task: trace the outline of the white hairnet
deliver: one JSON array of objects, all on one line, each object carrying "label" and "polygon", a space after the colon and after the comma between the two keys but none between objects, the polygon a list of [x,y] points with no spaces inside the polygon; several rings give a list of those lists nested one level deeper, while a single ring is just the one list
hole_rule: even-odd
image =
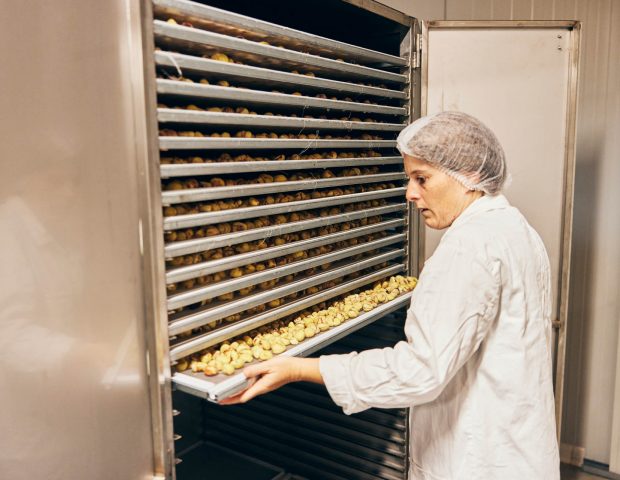
[{"label": "white hairnet", "polygon": [[397,139],[397,147],[402,155],[407,154],[425,161],[447,173],[471,190],[479,190],[491,195],[500,193],[507,176],[504,151],[497,138],[491,130],[476,118],[462,112],[448,111],[420,118],[402,130]]}]

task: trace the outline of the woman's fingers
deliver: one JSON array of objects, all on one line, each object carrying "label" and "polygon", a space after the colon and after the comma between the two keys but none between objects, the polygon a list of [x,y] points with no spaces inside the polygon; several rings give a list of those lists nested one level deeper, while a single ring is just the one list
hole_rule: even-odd
[{"label": "woman's fingers", "polygon": [[244,403],[259,395],[267,393],[294,381],[308,381],[318,383],[324,383],[320,372],[318,359],[305,359],[286,357],[281,357],[246,367],[243,372],[248,381],[249,385],[244,391],[234,396],[218,402],[223,405],[230,405],[240,403]]},{"label": "woman's fingers", "polygon": [[221,405],[232,405],[242,403],[241,400],[241,395],[244,393],[242,392],[227,398],[218,402],[220,406]]},{"label": "woman's fingers", "polygon": [[251,384],[242,392],[234,396],[219,402],[222,405],[228,405],[244,403],[257,396],[274,390],[288,383],[292,380],[292,375],[294,359],[288,358],[281,358],[264,362],[244,368],[243,373]]},{"label": "woman's fingers", "polygon": [[244,403],[259,395],[263,394],[276,389],[282,384],[273,383],[273,378],[270,376],[263,376],[258,381],[252,382],[252,384],[241,392],[219,402],[220,405],[231,405]]},{"label": "woman's fingers", "polygon": [[263,376],[253,385],[249,388],[242,392],[240,396],[240,402],[244,403],[252,399],[257,396],[264,394],[279,388],[281,384],[274,383],[273,379],[268,376]]},{"label": "woman's fingers", "polygon": [[270,368],[269,363],[271,362],[267,361],[263,362],[257,364],[248,366],[243,369],[244,376],[249,379],[262,375],[269,372]]}]

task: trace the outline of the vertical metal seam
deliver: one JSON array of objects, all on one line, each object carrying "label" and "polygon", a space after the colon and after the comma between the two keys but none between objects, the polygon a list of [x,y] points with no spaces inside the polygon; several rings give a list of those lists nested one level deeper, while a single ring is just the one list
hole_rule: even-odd
[{"label": "vertical metal seam", "polygon": [[576,106],[579,70],[579,57],[580,23],[576,22],[574,28],[570,31],[571,43],[569,62],[570,74],[567,95],[567,106],[564,182],[563,216],[562,239],[563,246],[560,258],[561,266],[559,296],[559,314],[560,328],[558,333],[556,354],[555,397],[557,439],[561,440],[564,382],[568,311],[568,295],[570,287],[570,276],[572,233],[572,217],[574,198],[574,186],[576,157],[575,144],[577,104]]},{"label": "vertical metal seam", "polygon": [[139,0],[139,9],[141,28],[142,67],[143,109],[139,113],[144,120],[146,148],[144,157],[136,158],[139,163],[140,181],[138,190],[140,214],[143,230],[144,250],[142,254],[143,289],[145,300],[143,309],[145,322],[147,360],[149,364],[149,397],[151,410],[153,457],[155,474],[161,475],[168,480],[175,479],[170,365],[168,356],[167,313],[165,306],[165,289],[162,281],[164,264],[163,239],[160,234],[163,229],[159,175],[159,153],[156,115],[155,70],[153,54],[154,49],[152,25],[153,21],[151,0]]},{"label": "vertical metal seam", "polygon": [[[615,384],[613,394],[614,399],[613,404],[611,431],[609,470],[614,473],[620,473],[620,328],[617,335],[616,367]],[[610,34],[608,49],[609,49],[608,62],[611,60],[611,53],[613,42],[614,34],[612,30],[613,25],[614,7],[614,2],[610,0],[609,12]],[[620,103],[616,102],[614,105],[614,110],[613,115],[620,113]],[[620,39],[620,29],[616,35]],[[612,74],[608,72],[608,78]],[[618,28],[616,23],[616,30]]]},{"label": "vertical metal seam", "polygon": [[[420,90],[420,72],[422,67],[421,46],[419,43],[422,39],[418,20],[412,17],[410,19],[410,40],[409,63],[409,93],[408,118],[409,122],[421,115]],[[410,202],[407,202],[407,250],[408,254],[407,263],[408,274],[418,276],[419,270],[419,226]],[[410,448],[411,410],[407,407],[406,412],[405,444],[406,446],[404,479],[409,478],[410,462]],[[413,55],[415,52],[416,62],[415,69],[412,61]],[[447,0],[444,0],[444,8],[445,10]]]}]

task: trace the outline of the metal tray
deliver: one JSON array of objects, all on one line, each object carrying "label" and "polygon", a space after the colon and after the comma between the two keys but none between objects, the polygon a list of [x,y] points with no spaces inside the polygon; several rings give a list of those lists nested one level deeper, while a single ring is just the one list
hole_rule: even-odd
[{"label": "metal tray", "polygon": [[224,326],[174,345],[170,347],[170,359],[175,361],[183,357],[242,334],[246,332],[305,309],[378,280],[401,273],[404,269],[403,265],[393,265],[362,277],[342,283],[332,289],[324,290],[286,304],[276,308],[229,325]]},{"label": "metal tray", "polygon": [[181,81],[162,79],[157,79],[157,93],[161,95],[171,95],[187,97],[195,97],[212,100],[224,100],[229,102],[242,103],[247,107],[291,107],[311,111],[340,111],[399,116],[406,116],[408,111],[403,107],[369,104],[360,102],[325,99],[306,96],[302,96],[244,88],[227,87],[216,85],[206,85]]},{"label": "metal tray", "polygon": [[304,251],[313,248],[383,231],[404,227],[407,222],[403,219],[396,219],[331,234],[258,250],[182,267],[175,268],[166,272],[166,284],[178,282],[201,276],[223,271],[253,263],[260,262],[300,251]]},{"label": "metal tray", "polygon": [[264,45],[256,42],[204,30],[172,24],[159,20],[154,20],[153,29],[157,43],[173,49],[193,49],[203,53],[211,51],[219,51],[230,52],[238,60],[263,65],[268,64],[279,69],[301,69],[332,77],[376,81],[385,81],[404,85],[408,80],[408,75],[396,73],[295,51],[270,45]]},{"label": "metal tray", "polygon": [[[339,326],[318,334],[314,337],[305,340],[297,345],[288,349],[280,355],[287,356],[306,356],[311,354],[323,347],[369,324],[385,315],[409,304],[412,293],[410,292],[400,296],[392,301],[381,305],[369,312],[365,312],[356,318],[348,321]],[[235,394],[247,387],[247,378],[241,373],[228,377],[221,375],[213,377],[207,377],[201,373],[195,373],[191,372],[175,373],[172,377],[172,381],[178,389],[213,402],[218,402]]]},{"label": "metal tray", "polygon": [[205,325],[211,322],[285,296],[347,275],[404,256],[406,252],[402,249],[380,254],[368,259],[357,261],[334,268],[304,279],[298,280],[252,295],[238,299],[177,318],[170,321],[168,331],[171,336]]},{"label": "metal tray", "polygon": [[179,137],[167,136],[159,136],[160,150],[191,150],[214,149],[223,150],[250,149],[298,149],[303,150],[333,148],[356,148],[363,149],[386,148],[396,148],[396,140],[358,140],[336,139],[266,139],[244,138]]},{"label": "metal tray", "polygon": [[194,2],[183,0],[154,0],[154,13],[175,18],[183,18],[198,26],[224,34],[232,36],[242,36],[257,41],[266,41],[279,44],[293,50],[302,49],[316,55],[327,55],[359,62],[389,64],[396,66],[407,66],[407,61],[400,57],[334,40],[242,15]]},{"label": "metal tray", "polygon": [[353,94],[383,98],[407,100],[407,92],[400,90],[362,85],[350,82],[303,75],[273,70],[266,68],[228,63],[169,51],[155,51],[155,61],[158,66],[174,68],[179,75],[184,75],[184,70],[196,74],[214,74],[225,78],[243,82],[243,84],[263,88],[268,87],[273,88],[286,87],[296,90],[310,90],[318,92],[327,92]]},{"label": "metal tray", "polygon": [[387,173],[319,179],[305,180],[231,186],[162,191],[162,204],[166,206],[178,203],[182,203],[244,197],[248,196],[287,192],[296,192],[302,190],[313,190],[337,186],[387,182],[401,180],[405,180],[406,176],[402,171],[393,173]]},{"label": "metal tray", "polygon": [[279,204],[240,208],[214,212],[172,216],[164,218],[164,231],[177,229],[194,227],[257,217],[320,208],[366,201],[376,199],[383,199],[397,196],[401,197],[406,189],[400,188],[386,189],[370,192],[342,195],[318,199],[296,201]]},{"label": "metal tray", "polygon": [[298,117],[282,116],[256,115],[233,113],[198,111],[168,108],[158,108],[157,118],[160,123],[198,124],[212,126],[227,126],[234,130],[237,127],[243,127],[265,129],[273,127],[282,128],[300,129],[300,134],[304,129],[359,131],[389,131],[398,132],[404,128],[406,124],[398,123],[375,123],[358,121],[302,118]]},{"label": "metal tray", "polygon": [[177,256],[201,252],[214,248],[236,245],[240,243],[263,239],[284,234],[365,218],[372,216],[383,215],[400,211],[405,211],[408,206],[404,203],[400,203],[357,211],[284,224],[271,226],[244,231],[204,238],[169,243],[164,246],[165,258],[171,258]]},{"label": "metal tray", "polygon": [[363,157],[330,159],[286,160],[235,162],[222,162],[175,164],[160,164],[160,174],[163,179],[175,177],[210,175],[220,174],[277,171],[284,171],[310,169],[340,168],[353,166],[357,167],[378,165],[382,166],[389,165],[402,165],[402,156],[386,156],[382,157]]},{"label": "metal tray", "polygon": [[353,256],[392,245],[396,243],[403,242],[406,238],[405,234],[397,234],[334,251],[323,255],[319,255],[285,265],[227,280],[175,294],[169,296],[167,300],[167,308],[171,310],[193,304],[250,286],[296,273],[328,263],[341,261]]}]

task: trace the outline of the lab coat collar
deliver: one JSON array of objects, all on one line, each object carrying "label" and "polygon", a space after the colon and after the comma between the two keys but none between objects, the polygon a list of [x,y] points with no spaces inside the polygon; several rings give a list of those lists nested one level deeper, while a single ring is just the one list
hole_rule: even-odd
[{"label": "lab coat collar", "polygon": [[454,221],[451,226],[455,226],[464,223],[470,218],[480,213],[486,212],[488,211],[510,207],[509,203],[505,196],[501,194],[495,195],[490,195],[486,194],[481,197],[470,204]]}]

